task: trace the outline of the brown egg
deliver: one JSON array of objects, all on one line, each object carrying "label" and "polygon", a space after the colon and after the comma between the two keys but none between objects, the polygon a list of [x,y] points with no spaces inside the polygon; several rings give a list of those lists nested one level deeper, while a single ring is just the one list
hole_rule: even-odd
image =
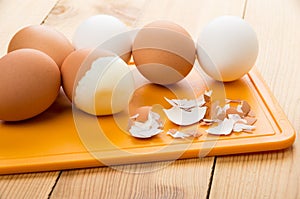
[{"label": "brown egg", "polygon": [[30,48],[39,50],[45,53],[51,57],[56,63],[60,67],[67,55],[68,55],[75,50],[72,45],[64,35],[52,28],[47,26],[41,25],[33,25],[24,28],[19,31],[14,35],[9,44],[8,48],[8,52],[23,48]]},{"label": "brown egg", "polygon": [[132,53],[134,61],[138,69],[143,76],[153,83],[165,85],[176,83],[188,75],[192,68],[195,60],[195,45],[189,33],[182,27],[172,22],[166,21],[155,21],[145,26],[138,32],[134,41]]},{"label": "brown egg", "polygon": [[46,110],[55,100],[59,92],[60,84],[60,72],[55,62],[46,54],[37,50],[31,49],[21,49],[9,53],[0,59],[0,120],[9,121],[17,121],[27,119],[35,116]]}]

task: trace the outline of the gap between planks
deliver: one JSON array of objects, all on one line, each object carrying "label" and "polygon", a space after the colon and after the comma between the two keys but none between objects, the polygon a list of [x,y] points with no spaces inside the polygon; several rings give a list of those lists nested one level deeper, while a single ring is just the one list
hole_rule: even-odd
[{"label": "gap between planks", "polygon": [[210,198],[210,194],[212,186],[214,175],[216,164],[217,160],[217,156],[215,156],[213,162],[213,164],[211,170],[211,175],[209,181],[207,192],[206,197],[206,199],[209,199]]},{"label": "gap between planks", "polygon": [[63,171],[59,171],[59,173],[50,191],[48,195],[48,199],[50,199],[55,188],[61,176]]},{"label": "gap between planks", "polygon": [[[213,162],[212,168],[211,171],[211,175],[209,181],[208,188],[207,192],[206,199],[209,199],[210,197],[210,195],[213,183],[215,171],[216,166],[217,162],[217,160],[218,156],[215,156]],[[247,6],[248,0],[245,0],[244,3],[242,15],[241,17],[244,19],[245,17]]]}]

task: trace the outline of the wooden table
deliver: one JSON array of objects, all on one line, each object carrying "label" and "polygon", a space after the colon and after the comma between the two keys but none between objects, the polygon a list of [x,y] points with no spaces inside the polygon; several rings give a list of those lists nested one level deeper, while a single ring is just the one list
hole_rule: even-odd
[{"label": "wooden table", "polygon": [[[300,160],[299,139],[297,138],[292,148],[280,151],[250,154],[180,160],[169,164],[165,162],[119,166],[114,169],[110,168],[99,168],[0,176],[0,198],[128,198],[272,198],[284,198],[289,199],[300,198]],[[210,20],[221,15],[235,15],[243,17],[253,26],[259,36],[260,50],[256,66],[269,86],[298,133],[300,128],[300,0],[164,0],[45,0],[41,1],[31,0],[0,0],[0,54],[4,55],[10,38],[20,28],[30,24],[39,24],[44,23],[54,27],[70,38],[78,24],[89,16],[101,13],[109,14],[119,18],[131,27],[137,27],[156,19],[166,19],[173,20],[187,29],[195,39],[203,26]],[[142,171],[155,169],[151,172],[140,172]],[[120,172],[124,170],[129,172]]]}]

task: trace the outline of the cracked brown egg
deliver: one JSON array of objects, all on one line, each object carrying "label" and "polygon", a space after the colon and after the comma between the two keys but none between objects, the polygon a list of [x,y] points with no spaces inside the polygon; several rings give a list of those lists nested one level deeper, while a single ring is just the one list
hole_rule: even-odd
[{"label": "cracked brown egg", "polygon": [[133,78],[129,67],[120,57],[109,51],[101,50],[95,50],[81,49],[75,51],[68,56],[62,65],[61,71],[62,73],[62,86],[67,96],[78,109],[90,114],[99,116],[115,114],[122,111],[127,107],[135,86]]}]

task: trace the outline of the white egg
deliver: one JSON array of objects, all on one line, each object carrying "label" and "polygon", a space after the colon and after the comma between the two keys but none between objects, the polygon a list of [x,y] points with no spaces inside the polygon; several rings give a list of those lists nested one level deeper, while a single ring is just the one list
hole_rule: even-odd
[{"label": "white egg", "polygon": [[197,55],[199,63],[203,70],[211,77],[216,80],[225,82],[237,80],[247,73],[254,65],[256,61],[258,53],[258,42],[256,34],[250,25],[245,21],[239,17],[233,16],[221,16],[212,21],[204,27],[197,41]]},{"label": "white egg", "polygon": [[88,48],[92,49],[99,48],[112,51],[122,57],[126,63],[130,58],[131,52],[132,40],[131,35],[129,35],[127,26],[121,21],[115,17],[108,15],[96,15],[87,19],[80,24],[76,30],[73,36],[73,44],[76,49]]},{"label": "white egg", "polygon": [[83,111],[93,115],[108,115],[112,114],[117,113],[124,110],[128,105],[135,88],[134,81],[132,76],[131,71],[126,63],[120,58],[116,56],[109,57],[102,57],[97,59],[93,62],[91,67],[79,81],[77,86],[75,90],[74,102],[76,107]]}]

